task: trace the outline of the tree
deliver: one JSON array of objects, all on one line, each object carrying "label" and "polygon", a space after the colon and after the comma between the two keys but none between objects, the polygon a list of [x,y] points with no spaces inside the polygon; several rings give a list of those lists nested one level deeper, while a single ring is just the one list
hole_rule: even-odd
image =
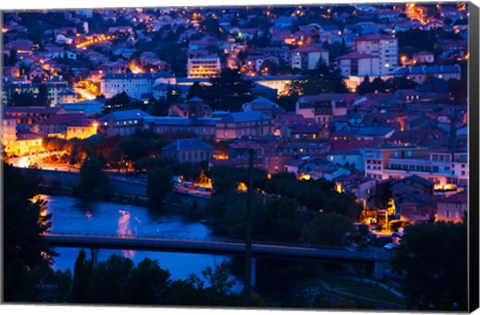
[{"label": "tree", "polygon": [[220,75],[221,76],[211,79],[211,85],[206,90],[206,99],[216,110],[224,110],[237,111],[241,109],[241,105],[252,100],[252,96],[251,92],[252,86],[252,82],[242,77],[238,71],[228,68],[223,68]]},{"label": "tree", "polygon": [[340,70],[331,65],[330,67],[321,57],[318,62],[317,67],[313,70],[308,70],[303,79],[296,82],[289,87],[289,94],[296,93],[300,95],[316,95],[322,93],[344,93],[348,92],[342,77]]},{"label": "tree", "polygon": [[308,241],[313,245],[341,246],[344,245],[345,237],[346,233],[352,229],[352,221],[347,217],[334,213],[328,214],[319,214],[309,225],[304,233]]},{"label": "tree", "polygon": [[90,198],[93,197],[107,199],[109,196],[109,185],[110,185],[108,176],[103,172],[103,166],[101,162],[97,159],[89,156],[84,161],[80,169],[79,179],[76,186],[76,191],[80,197]]},{"label": "tree", "polygon": [[18,169],[4,163],[3,167],[4,181],[9,184],[4,186],[3,216],[4,232],[4,270],[4,301],[36,301],[38,279],[32,282],[32,277],[35,271],[48,266],[56,254],[42,236],[51,228],[51,215],[47,214],[45,210],[46,202],[39,198],[34,198],[39,192],[39,180],[31,176],[27,177]]},{"label": "tree", "polygon": [[168,290],[167,285],[167,281],[170,276],[169,270],[164,270],[159,267],[158,261],[145,258],[131,271],[130,276],[126,285],[127,297],[126,303],[131,304],[168,304],[167,296]]},{"label": "tree", "polygon": [[49,106],[50,104],[50,98],[49,100],[48,90],[45,84],[41,83],[43,84],[40,84],[38,90],[39,90],[38,94],[36,98],[36,104],[42,106]]},{"label": "tree", "polygon": [[365,75],[363,80],[357,88],[357,92],[361,95],[372,92],[371,89],[370,83],[370,79],[368,75]]},{"label": "tree", "polygon": [[202,87],[199,82],[195,82],[188,90],[187,99],[188,100],[192,98],[197,97],[201,99],[204,99],[205,97],[205,93]]},{"label": "tree", "polygon": [[468,251],[467,244],[467,227],[465,223],[457,224],[442,222],[436,223],[423,223],[405,227],[405,233],[393,259],[392,264],[396,273],[406,273],[406,280],[402,289],[409,302],[409,306],[421,309],[452,310],[467,311],[467,296],[468,278],[467,255]]},{"label": "tree", "polygon": [[88,290],[91,277],[92,269],[92,262],[86,259],[86,253],[82,248],[79,253],[75,262],[74,271],[74,275],[72,291],[70,301],[76,303],[81,302],[88,302],[89,294]]},{"label": "tree", "polygon": [[149,171],[147,178],[147,183],[146,192],[149,199],[149,205],[153,208],[160,209],[163,204],[163,200],[167,193],[171,190],[173,173],[171,168],[155,168]]}]

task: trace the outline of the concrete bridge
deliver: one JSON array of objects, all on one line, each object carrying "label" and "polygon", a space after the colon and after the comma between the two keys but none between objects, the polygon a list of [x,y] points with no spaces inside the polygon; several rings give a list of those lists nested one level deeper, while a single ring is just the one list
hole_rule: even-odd
[{"label": "concrete bridge", "polygon": [[[177,252],[222,255],[228,255],[241,256],[245,255],[245,243],[229,241],[191,240],[168,239],[124,236],[102,236],[49,234],[44,237],[54,246],[61,247],[69,247],[88,248],[92,249],[92,255],[94,260],[99,248],[118,249],[124,249],[169,252]],[[352,263],[372,266],[373,278],[381,278],[391,258],[391,254],[386,252],[380,254],[367,251],[352,251],[345,249],[319,248],[295,246],[278,244],[272,244],[252,243],[252,254],[254,258],[286,259],[291,260],[327,262],[334,263]],[[251,270],[255,270],[255,259]]]}]

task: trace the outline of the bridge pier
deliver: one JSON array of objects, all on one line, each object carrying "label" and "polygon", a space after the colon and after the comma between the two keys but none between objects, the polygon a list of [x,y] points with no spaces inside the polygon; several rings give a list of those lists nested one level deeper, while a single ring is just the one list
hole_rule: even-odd
[{"label": "bridge pier", "polygon": [[251,287],[255,287],[256,285],[256,259],[253,257],[252,256],[251,263],[251,277],[250,284],[251,282]]},{"label": "bridge pier", "polygon": [[97,266],[98,262],[98,258],[99,248],[90,248],[91,254],[91,259],[93,267]]},{"label": "bridge pier", "polygon": [[383,262],[375,261],[373,269],[373,278],[376,279],[382,279],[385,272],[388,266],[388,264],[387,262]]}]

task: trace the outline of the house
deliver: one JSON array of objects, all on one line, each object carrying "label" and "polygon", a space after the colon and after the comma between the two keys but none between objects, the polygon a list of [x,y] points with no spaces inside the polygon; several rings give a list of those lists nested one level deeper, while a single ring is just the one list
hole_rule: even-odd
[{"label": "house", "polygon": [[67,113],[67,114],[51,116],[47,119],[39,123],[36,127],[39,133],[47,134],[49,136],[53,136],[62,138],[68,140],[75,138],[84,139],[96,134],[98,125],[94,120],[89,118],[84,113]]},{"label": "house", "polygon": [[254,151],[254,157],[255,159],[262,158],[264,154],[264,147],[261,145],[257,143],[251,142],[235,142],[237,143],[232,143],[228,145],[228,158],[231,159],[248,159],[249,157],[249,151],[252,150]]},{"label": "house", "polygon": [[319,124],[327,125],[331,124],[334,116],[342,116],[346,115],[347,109],[347,105],[343,94],[330,93],[318,94],[320,95],[304,96],[300,97],[296,104],[296,114],[302,115],[306,118],[312,118]]},{"label": "house", "polygon": [[276,113],[281,111],[284,112],[283,108],[280,108],[279,105],[263,97],[257,97],[257,98],[250,102],[246,103],[242,105],[242,109],[244,112],[259,111],[263,113],[268,116],[274,117]]},{"label": "house", "polygon": [[177,139],[172,143],[166,146],[161,149],[162,155],[168,157],[172,157],[176,159],[182,163],[196,163],[204,161],[209,161],[212,156],[213,151],[213,147],[198,139],[194,138],[188,138],[184,139]]},{"label": "house", "polygon": [[464,193],[459,193],[446,197],[440,199],[437,203],[437,212],[436,221],[444,221],[458,223],[463,221],[467,213],[468,209],[468,201],[467,194],[463,192]]},{"label": "house", "polygon": [[182,104],[175,104],[170,107],[168,111],[168,116],[186,117],[194,119],[197,118],[205,118],[212,117],[212,108],[204,101],[197,97],[189,99],[186,103]]},{"label": "house", "polygon": [[304,123],[298,124],[296,123],[286,126],[287,130],[286,134],[287,133],[286,137],[291,140],[308,140],[313,141],[323,139],[328,139],[330,133],[329,129],[324,126],[315,123],[305,124]]},{"label": "house", "polygon": [[341,167],[334,163],[324,160],[320,158],[310,159],[305,160],[303,164],[298,168],[297,175],[301,178],[309,178],[315,180],[322,178],[324,178],[331,181],[340,176],[345,175],[350,175],[351,173],[348,169]]},{"label": "house", "polygon": [[418,101],[420,98],[420,94],[414,89],[399,89],[395,91],[394,95],[401,100],[407,103]]},{"label": "house", "polygon": [[425,51],[421,51],[421,52],[416,53],[413,55],[413,59],[414,63],[433,63],[434,61],[434,54],[430,52]]}]

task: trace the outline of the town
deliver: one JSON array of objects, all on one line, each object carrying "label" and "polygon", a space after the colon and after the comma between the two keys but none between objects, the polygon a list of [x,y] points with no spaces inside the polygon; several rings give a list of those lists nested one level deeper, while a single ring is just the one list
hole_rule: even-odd
[{"label": "town", "polygon": [[[285,242],[324,246],[346,246],[353,251],[376,246],[375,252],[389,257],[400,247],[408,227],[445,222],[459,227],[468,217],[467,189],[469,180],[467,87],[468,43],[468,3],[382,4],[215,7],[136,8],[3,11],[2,126],[2,159],[16,168],[77,176],[86,181],[71,188],[73,195],[107,200],[114,194],[108,179],[144,189],[135,199],[157,209],[173,203],[171,193],[190,198],[189,215],[208,223],[219,235],[239,240],[246,234],[237,221],[254,189],[254,240]],[[454,309],[463,303],[455,296],[446,307],[428,298],[412,298],[417,307]],[[327,233],[317,232],[331,224],[337,228]],[[134,191],[129,185],[122,194],[123,198]],[[63,190],[50,182],[48,191]],[[406,277],[389,270],[392,278]]]}]

